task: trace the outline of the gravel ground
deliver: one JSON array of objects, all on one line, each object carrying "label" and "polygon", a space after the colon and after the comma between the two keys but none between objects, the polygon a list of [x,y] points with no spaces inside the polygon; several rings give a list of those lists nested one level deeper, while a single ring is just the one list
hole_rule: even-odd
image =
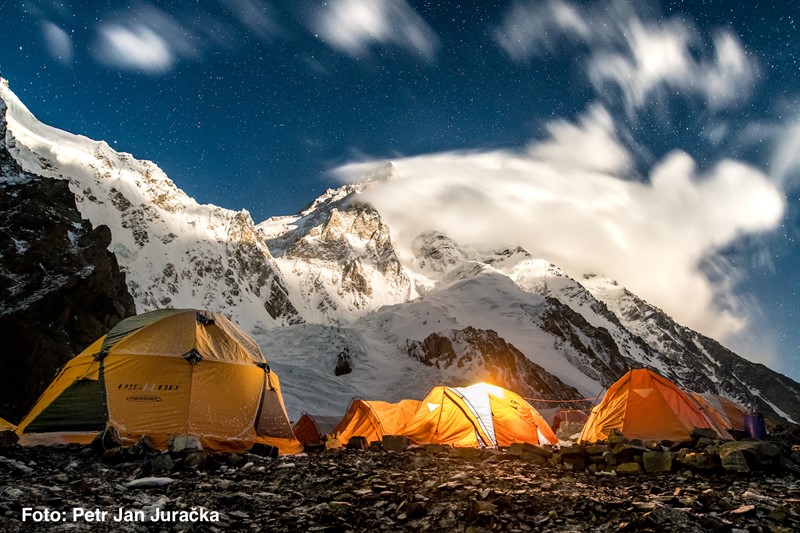
[{"label": "gravel ground", "polygon": [[800,481],[796,475],[782,472],[738,474],[680,472],[626,476],[572,472],[563,467],[530,463],[501,452],[490,451],[461,453],[454,450],[415,448],[400,452],[342,450],[273,459],[252,455],[161,454],[148,459],[124,457],[100,459],[90,450],[76,447],[30,448],[9,447],[0,450],[0,531],[210,531],[237,530],[292,531],[671,531],[800,531]]}]

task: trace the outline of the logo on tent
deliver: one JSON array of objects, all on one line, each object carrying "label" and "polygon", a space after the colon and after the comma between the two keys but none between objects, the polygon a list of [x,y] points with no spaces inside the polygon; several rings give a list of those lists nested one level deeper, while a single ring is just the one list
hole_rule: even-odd
[{"label": "logo on tent", "polygon": [[647,398],[651,393],[654,390],[651,388],[648,388],[644,389],[634,389],[632,390],[643,398]]},{"label": "logo on tent", "polygon": [[431,412],[440,407],[441,404],[431,403],[427,403],[430,413]]},{"label": "logo on tent", "polygon": [[159,402],[164,401],[158,396],[130,396],[125,399],[131,402]]}]

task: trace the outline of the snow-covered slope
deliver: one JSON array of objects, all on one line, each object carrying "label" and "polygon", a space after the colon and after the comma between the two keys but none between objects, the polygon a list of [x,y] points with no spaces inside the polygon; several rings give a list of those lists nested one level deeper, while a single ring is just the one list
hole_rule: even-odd
[{"label": "snow-covered slope", "polygon": [[24,170],[68,182],[83,217],[111,229],[111,251],[115,253],[139,312],[159,307],[204,307],[227,313],[255,337],[281,378],[287,407],[294,418],[305,410],[327,415],[341,414],[353,396],[378,399],[420,398],[435,383],[463,384],[488,378],[533,398],[566,399],[595,396],[633,366],[648,366],[699,392],[719,392],[785,418],[800,420],[800,385],[763,367],[744,360],[708,338],[675,323],[667,315],[600,275],[575,280],[545,259],[535,257],[513,243],[476,248],[464,246],[434,228],[401,242],[378,210],[364,202],[362,192],[394,177],[392,163],[382,164],[360,182],[329,190],[296,216],[274,217],[256,226],[248,214],[199,204],[182,192],[152,163],[112,150],[108,145],[40,124],[8,88],[0,84],[0,96],[7,106],[5,142],[11,155]]},{"label": "snow-covered slope", "polygon": [[4,84],[0,84],[0,96],[8,106],[6,142],[9,152],[26,171],[48,177],[68,180],[81,214],[95,225],[107,225],[112,231],[111,251],[115,254],[127,278],[128,286],[139,312],[161,307],[209,307],[231,314],[244,327],[251,328],[259,324],[272,326],[301,321],[288,296],[286,288],[268,248],[258,236],[253,222],[247,211],[235,212],[210,205],[200,205],[181,191],[153,162],[136,160],[129,154],[115,152],[108,144],[62,131],[39,122]]}]

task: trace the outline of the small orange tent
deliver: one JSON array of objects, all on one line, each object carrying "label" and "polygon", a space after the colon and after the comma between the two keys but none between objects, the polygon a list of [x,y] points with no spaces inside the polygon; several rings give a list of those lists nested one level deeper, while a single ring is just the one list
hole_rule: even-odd
[{"label": "small orange tent", "polygon": [[294,424],[293,429],[296,439],[303,444],[320,442],[323,436],[332,433],[340,419],[337,417],[314,415],[304,412],[299,420]]},{"label": "small orange tent", "polygon": [[520,396],[501,387],[482,383],[466,387],[435,386],[421,403],[418,411],[403,429],[401,434],[408,437],[414,444],[448,444],[459,447],[498,446],[509,446],[513,443],[548,444],[557,444],[558,440],[552,430],[537,411]]},{"label": "small orange tent", "polygon": [[637,438],[647,440],[667,440],[678,441],[688,438],[694,428],[705,428],[714,430],[721,439],[730,440],[730,436],[699,409],[695,401],[672,382],[648,369],[636,369],[627,373],[609,388],[602,402],[593,409],[579,439],[583,443],[606,440],[613,428],[619,430],[627,438]]},{"label": "small orange tent", "polygon": [[66,364],[16,430],[23,445],[90,442],[98,432],[112,426],[125,444],[131,444],[144,435],[149,436],[157,447],[165,449],[171,436],[196,435],[204,449],[212,451],[244,451],[257,442],[275,446],[283,453],[297,452],[302,448],[294,437],[284,406],[278,377],[270,368],[256,343],[223,315],[207,311],[163,309],[127,318]]},{"label": "small orange tent", "polygon": [[382,440],[385,435],[398,435],[400,431],[414,414],[421,403],[417,400],[402,400],[396,403],[392,403],[381,401],[370,401],[355,399],[351,403],[342,419],[333,431],[342,444],[346,444],[353,436],[361,436],[366,438],[369,443]]},{"label": "small orange tent", "polygon": [[699,395],[692,393],[695,397],[699,396],[717,413],[725,429],[744,432],[744,419],[747,409],[743,406],[729,399],[722,396],[709,393],[704,393]]}]

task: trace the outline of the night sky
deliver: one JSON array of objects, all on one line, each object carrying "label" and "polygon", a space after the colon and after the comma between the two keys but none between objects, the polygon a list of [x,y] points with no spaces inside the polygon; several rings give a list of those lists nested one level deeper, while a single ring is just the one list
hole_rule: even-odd
[{"label": "night sky", "polygon": [[0,7],[0,71],[20,98],[42,122],[109,143],[114,148],[157,163],[185,192],[201,202],[250,211],[256,223],[272,215],[295,213],[329,187],[338,185],[329,171],[351,161],[412,156],[447,151],[520,150],[546,137],[553,120],[577,122],[590,106],[601,105],[613,118],[616,134],[633,157],[631,179],[646,181],[650,169],[675,149],[690,153],[701,171],[729,158],[752,165],[777,184],[787,204],[780,223],[768,232],[726,242],[707,271],[712,280],[721,261],[736,282],[731,291],[748,310],[749,328],[725,344],[800,380],[800,109],[800,40],[797,2],[642,2],[412,1],[348,0],[328,2],[221,0],[202,2],[16,2]]}]

